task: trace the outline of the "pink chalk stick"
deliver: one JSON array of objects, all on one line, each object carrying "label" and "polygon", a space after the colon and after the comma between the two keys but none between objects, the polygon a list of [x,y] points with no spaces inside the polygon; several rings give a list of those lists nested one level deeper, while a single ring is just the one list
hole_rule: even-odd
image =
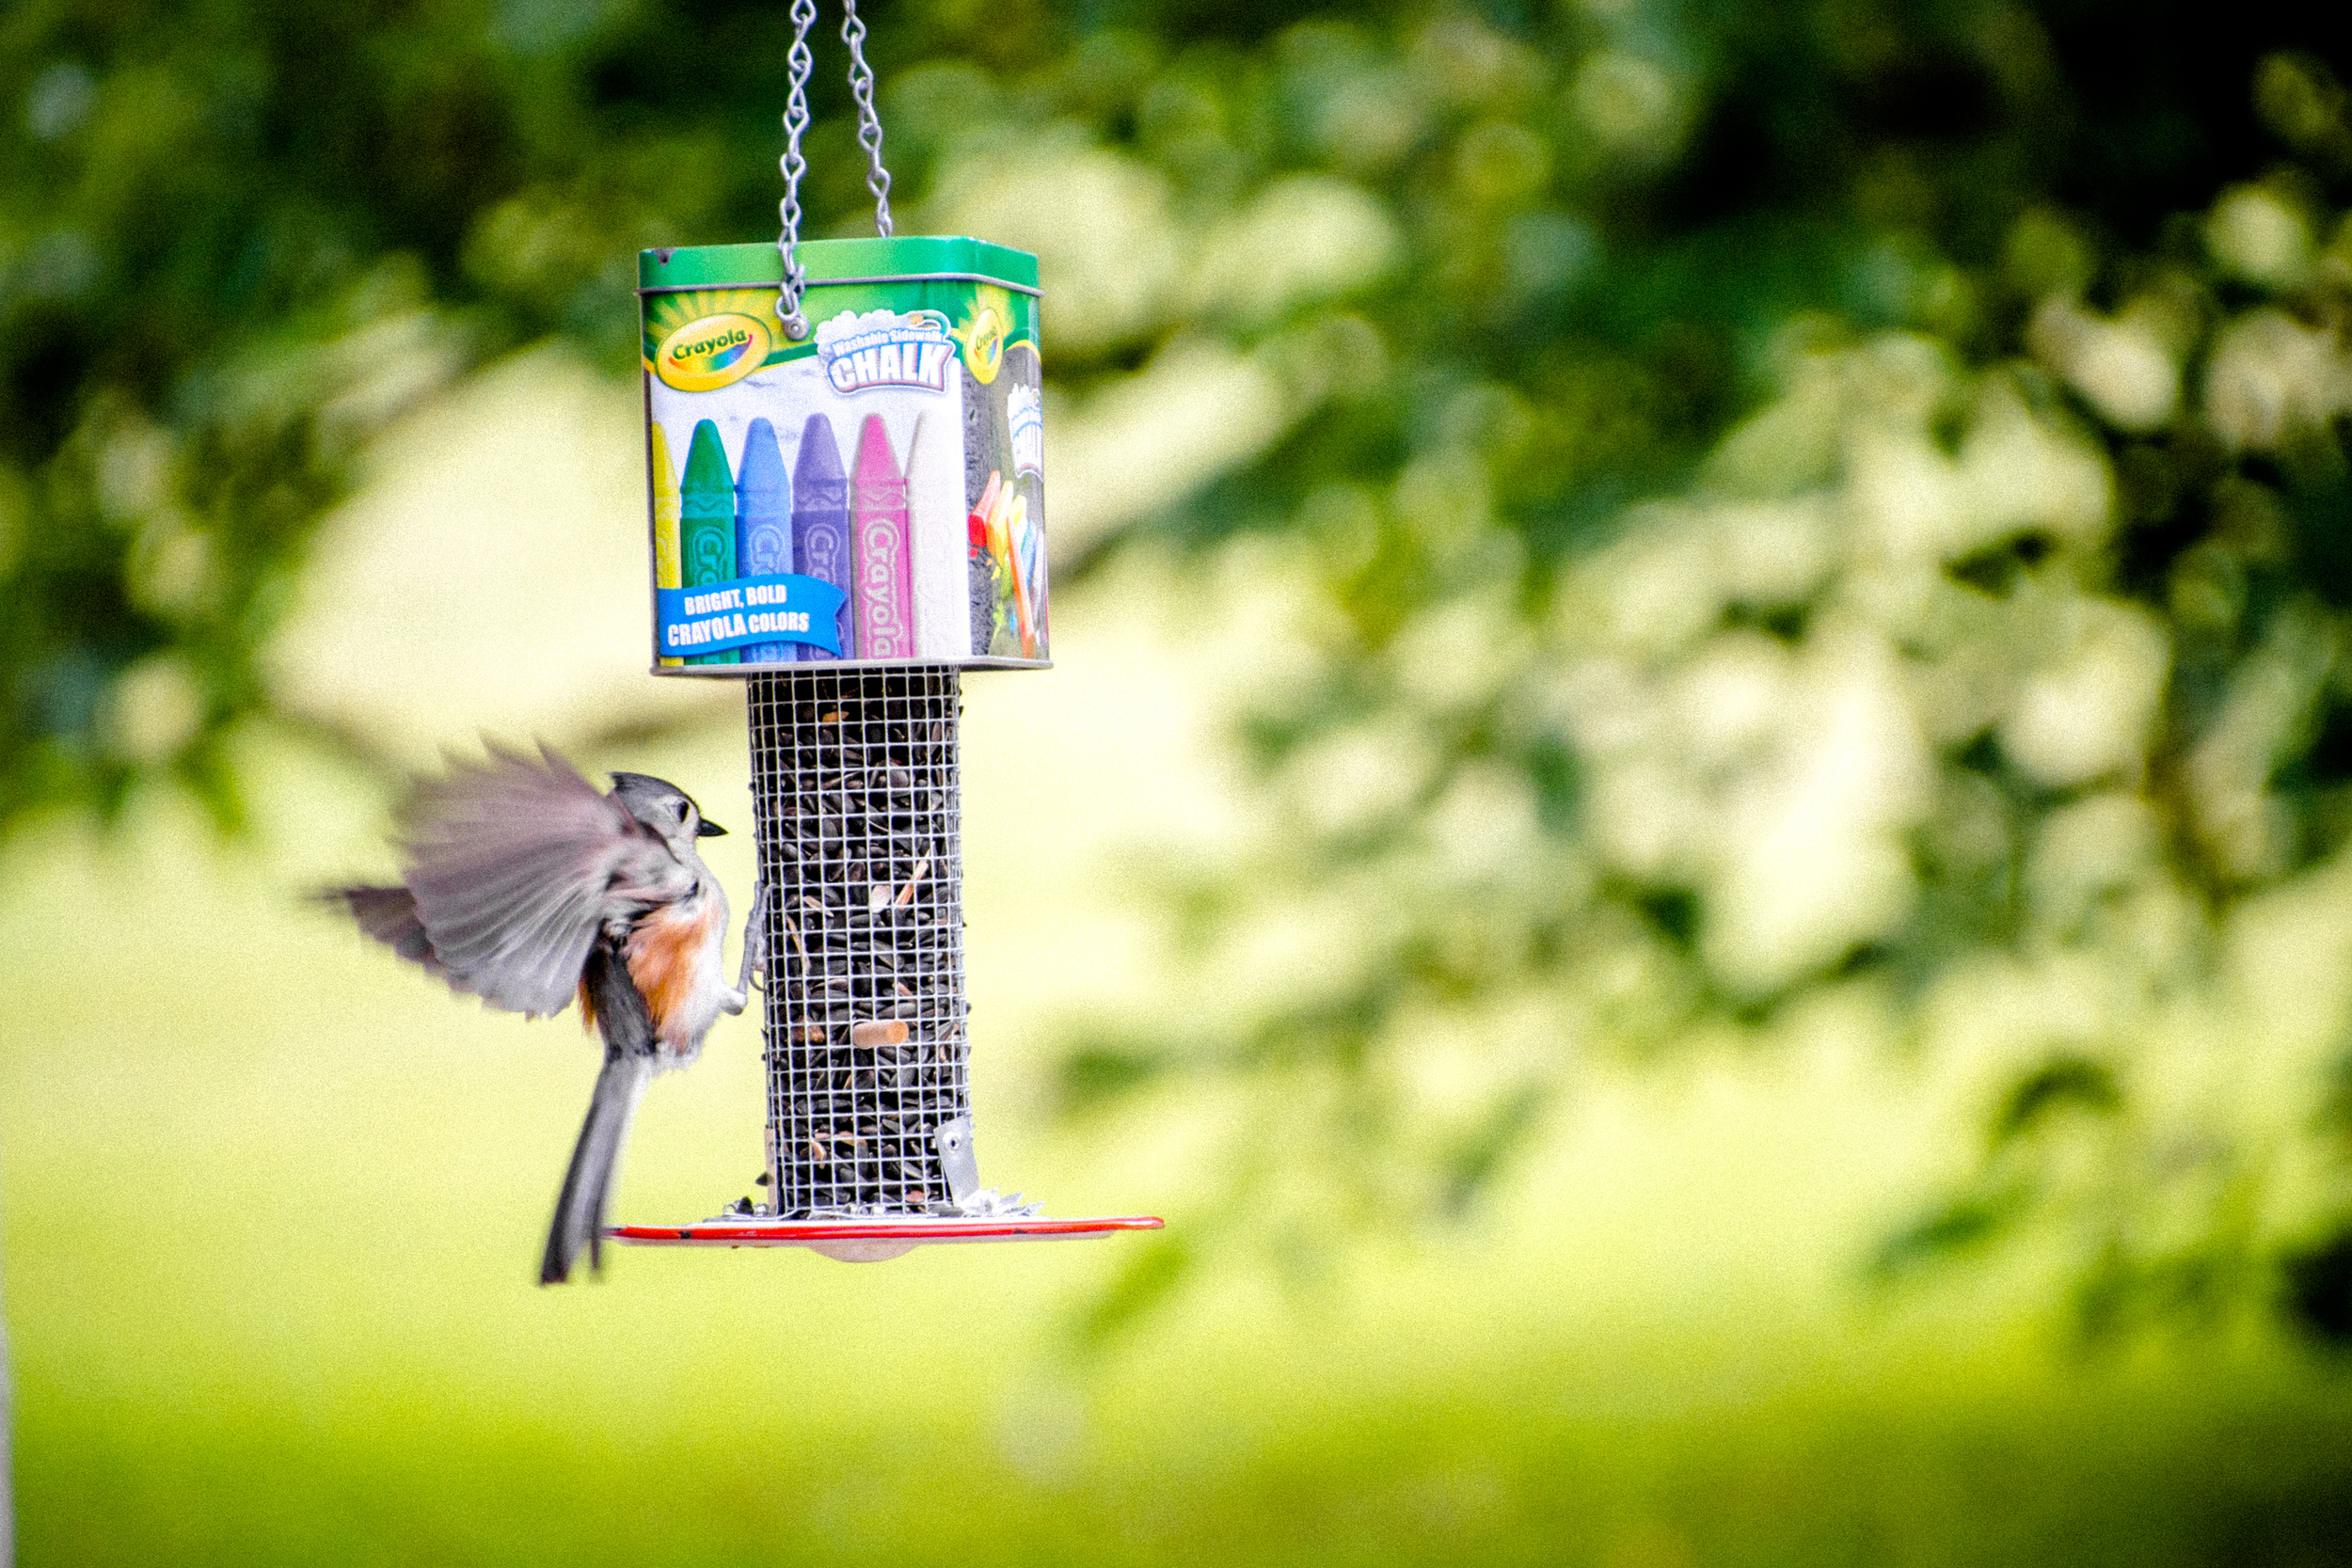
[{"label": "pink chalk stick", "polygon": [[853,475],[853,528],[856,657],[863,658],[907,658],[914,656],[910,523],[907,483],[895,456],[882,417],[869,414],[863,426]]}]

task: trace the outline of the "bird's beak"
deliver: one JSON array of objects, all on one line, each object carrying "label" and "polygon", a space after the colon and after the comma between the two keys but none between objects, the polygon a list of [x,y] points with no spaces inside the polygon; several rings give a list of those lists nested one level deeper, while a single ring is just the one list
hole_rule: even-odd
[{"label": "bird's beak", "polygon": [[714,822],[706,819],[699,823],[696,832],[697,837],[726,836],[727,830]]}]

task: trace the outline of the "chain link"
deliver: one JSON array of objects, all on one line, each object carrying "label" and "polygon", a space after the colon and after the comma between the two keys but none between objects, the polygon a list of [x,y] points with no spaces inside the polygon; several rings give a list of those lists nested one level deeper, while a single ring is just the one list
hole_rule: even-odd
[{"label": "chain link", "polygon": [[[789,95],[784,119],[787,148],[779,162],[786,191],[780,205],[781,230],[778,246],[783,261],[783,274],[776,311],[788,339],[805,340],[811,330],[801,305],[806,277],[796,253],[802,216],[798,190],[807,167],[801,148],[811,117],[805,92],[813,63],[806,37],[818,18],[817,0],[795,0],[790,12],[796,34],[788,57]],[[866,32],[853,0],[843,0],[844,19],[842,33],[851,62],[850,80],[859,117],[858,140],[869,158],[868,186],[875,198],[877,233],[887,239],[895,231],[887,199],[891,180],[882,156],[882,130],[874,103],[875,77],[862,52]]]},{"label": "chain link", "polygon": [[806,38],[818,16],[816,0],[795,0],[790,12],[796,34],[788,57],[789,95],[784,119],[787,148],[779,162],[786,191],[780,205],[781,230],[778,245],[783,263],[783,276],[776,311],[787,338],[796,341],[807,338],[810,328],[800,305],[806,277],[796,254],[799,229],[802,221],[798,187],[806,166],[800,146],[810,119],[805,88],[814,64]]},{"label": "chain link", "polygon": [[856,10],[856,0],[843,0],[845,18],[842,32],[850,58],[850,83],[859,116],[858,142],[866,149],[869,162],[868,186],[875,198],[877,232],[883,238],[892,237],[894,230],[887,198],[891,180],[882,158],[882,130],[874,103],[875,77],[862,52],[866,30]]}]

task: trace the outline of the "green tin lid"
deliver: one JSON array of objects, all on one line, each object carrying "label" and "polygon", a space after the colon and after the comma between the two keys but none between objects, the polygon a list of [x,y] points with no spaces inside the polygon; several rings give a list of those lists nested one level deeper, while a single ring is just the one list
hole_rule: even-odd
[{"label": "green tin lid", "polygon": [[[977,277],[1027,292],[1039,290],[1039,262],[1034,254],[955,235],[804,241],[795,252],[810,283],[886,277],[952,276]],[[779,284],[783,276],[782,257],[775,243],[758,243],[644,250],[639,258],[640,289],[646,290]]]}]

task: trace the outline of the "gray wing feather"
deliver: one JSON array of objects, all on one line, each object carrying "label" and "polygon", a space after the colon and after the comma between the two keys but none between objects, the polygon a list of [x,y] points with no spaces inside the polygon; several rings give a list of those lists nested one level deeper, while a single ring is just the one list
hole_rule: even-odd
[{"label": "gray wing feather", "polygon": [[413,895],[404,886],[355,885],[323,891],[318,896],[323,902],[346,909],[367,935],[390,946],[399,957],[417,963],[429,973],[449,981],[453,989],[464,993],[468,988],[450,974],[438,958],[418,914]]},{"label": "gray wing feather", "polygon": [[429,948],[454,986],[479,994],[491,1006],[534,1015],[559,1012],[572,998],[591,944],[604,923],[672,894],[691,877],[657,836],[545,745],[536,760],[492,744],[487,763],[452,762],[448,777],[423,784],[403,815],[403,843],[411,863],[405,879]]}]

